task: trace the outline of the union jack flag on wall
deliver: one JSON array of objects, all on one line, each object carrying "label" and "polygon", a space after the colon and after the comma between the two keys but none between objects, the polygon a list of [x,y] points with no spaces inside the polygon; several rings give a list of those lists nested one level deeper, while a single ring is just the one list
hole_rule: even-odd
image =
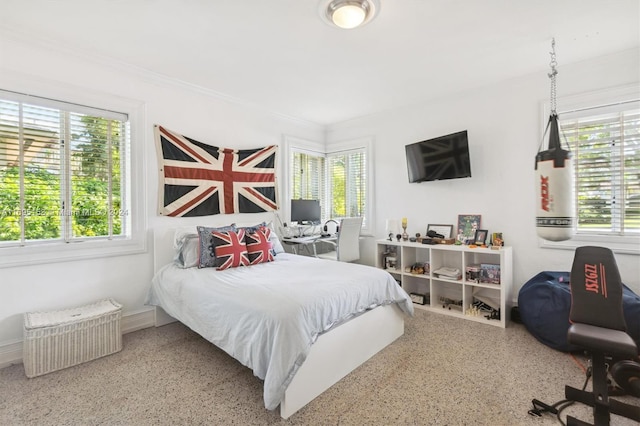
[{"label": "union jack flag on wall", "polygon": [[277,201],[275,174],[275,167],[277,146],[274,145],[256,149],[236,150],[221,148],[200,142],[168,130],[157,124],[154,128],[160,171],[160,214],[170,216],[201,216],[217,214],[242,213],[252,213],[277,210]]}]

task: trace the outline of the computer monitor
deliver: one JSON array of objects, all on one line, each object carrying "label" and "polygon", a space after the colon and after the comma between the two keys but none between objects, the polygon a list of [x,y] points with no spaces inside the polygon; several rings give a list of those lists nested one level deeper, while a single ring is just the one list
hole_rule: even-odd
[{"label": "computer monitor", "polygon": [[319,200],[295,199],[291,199],[291,221],[301,224],[318,224],[321,220],[321,209]]}]

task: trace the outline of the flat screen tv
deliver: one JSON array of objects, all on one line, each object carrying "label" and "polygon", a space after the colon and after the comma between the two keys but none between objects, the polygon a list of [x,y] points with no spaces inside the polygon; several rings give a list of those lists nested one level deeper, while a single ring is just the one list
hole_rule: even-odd
[{"label": "flat screen tv", "polygon": [[319,200],[307,199],[291,199],[291,221],[301,224],[318,224],[321,220],[321,209]]},{"label": "flat screen tv", "polygon": [[405,146],[408,171],[409,183],[471,177],[471,172],[467,130],[411,144]]}]

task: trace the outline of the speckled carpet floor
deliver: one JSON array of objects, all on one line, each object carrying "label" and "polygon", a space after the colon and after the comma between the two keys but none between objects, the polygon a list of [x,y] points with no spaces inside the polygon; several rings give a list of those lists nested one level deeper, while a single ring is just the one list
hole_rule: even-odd
[{"label": "speckled carpet floor", "polygon": [[[565,383],[580,388],[585,376],[579,364],[586,365],[584,358],[575,359],[538,343],[521,325],[513,324],[503,329],[423,311],[417,310],[415,317],[406,319],[404,335],[287,420],[280,419],[278,411],[266,411],[262,399],[262,382],[249,370],[178,322],[159,328],[151,328],[123,335],[123,351],[94,361],[32,379],[26,378],[22,364],[14,365],[0,370],[0,425],[257,425],[276,424],[311,425],[560,425],[555,416],[533,417],[527,414],[533,397],[551,404],[562,399]],[[583,420],[592,421],[590,408],[576,404],[562,413],[562,419],[569,413]],[[612,415],[612,425],[634,425],[630,420]],[[638,399],[628,398],[623,399],[640,405]]]}]

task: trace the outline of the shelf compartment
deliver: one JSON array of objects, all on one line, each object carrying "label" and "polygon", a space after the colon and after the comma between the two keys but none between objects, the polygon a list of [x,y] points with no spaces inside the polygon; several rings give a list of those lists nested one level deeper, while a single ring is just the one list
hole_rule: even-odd
[{"label": "shelf compartment", "polygon": [[405,274],[402,278],[402,286],[404,290],[408,293],[415,293],[424,295],[428,297],[430,296],[430,284],[427,276],[416,276]]},{"label": "shelf compartment", "polygon": [[460,270],[462,263],[462,252],[450,250],[433,250],[431,256],[432,257],[431,264],[431,268],[432,274],[437,270],[443,267],[454,268]]},{"label": "shelf compartment", "polygon": [[404,272],[409,273],[413,275],[421,275],[419,274],[414,274],[412,271],[414,266],[422,267],[428,271],[432,270],[431,269],[431,263],[429,253],[429,248],[417,247],[403,247],[402,252],[402,268]]},{"label": "shelf compartment", "polygon": [[389,242],[389,244],[379,244],[377,247],[377,256],[376,263],[377,267],[387,270],[392,273],[402,273],[402,264],[401,253],[402,249],[400,245]]},{"label": "shelf compartment", "polygon": [[[496,325],[504,326],[505,322],[502,316],[504,313],[504,308],[501,302],[501,293],[499,289],[491,289],[473,286],[465,286],[464,292],[465,314],[470,318],[482,321],[496,322]],[[474,315],[473,307],[478,307],[479,302],[486,308],[478,312],[476,310]],[[499,312],[500,319],[495,317],[495,312]]]},{"label": "shelf compartment", "polygon": [[431,307],[438,307],[442,309],[457,312],[463,315],[463,288],[460,284],[441,281],[432,281],[432,285],[431,294],[432,292],[431,303]]}]

